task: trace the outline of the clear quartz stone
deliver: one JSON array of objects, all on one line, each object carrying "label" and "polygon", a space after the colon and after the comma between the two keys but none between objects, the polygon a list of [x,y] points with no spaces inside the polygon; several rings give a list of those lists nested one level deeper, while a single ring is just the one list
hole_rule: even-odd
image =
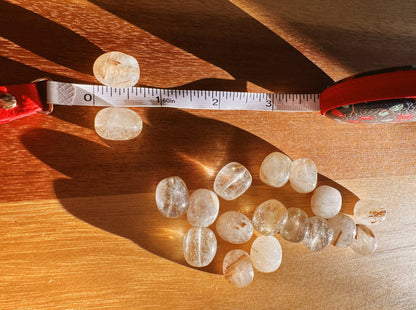
[{"label": "clear quartz stone", "polygon": [[231,283],[236,286],[240,288],[248,286],[253,280],[254,276],[254,272],[250,257],[248,253],[240,249],[236,249],[230,251],[225,255],[223,263],[223,273],[226,279]]},{"label": "clear quartz stone", "polygon": [[204,227],[193,227],[187,231],[184,237],[183,244],[183,250],[185,259],[188,264],[195,267],[202,267],[206,266],[210,264],[214,258],[217,250],[217,241],[215,235],[211,229]]},{"label": "clear quartz stone", "polygon": [[121,141],[125,140],[129,140],[135,138],[140,134],[142,130],[143,124],[141,117],[134,111],[130,109],[117,107],[111,107],[100,110],[95,117],[95,130],[98,135],[104,139],[111,140]]},{"label": "clear quartz stone", "polygon": [[248,217],[241,213],[236,211],[228,211],[219,216],[216,222],[216,230],[219,236],[224,240],[231,243],[236,244],[241,244],[246,242],[250,240],[253,234],[253,226],[251,221]]},{"label": "clear quartz stone", "polygon": [[353,219],[347,215],[342,213],[338,213],[337,215],[329,219],[328,218],[328,222],[331,226],[333,230],[334,234],[332,239],[331,244],[335,246],[345,248],[350,244],[354,237],[356,233],[356,225]]},{"label": "clear quartz stone", "polygon": [[290,167],[292,161],[288,156],[280,152],[273,152],[267,156],[263,161],[260,168],[260,180],[266,184],[275,187],[279,188],[286,184],[289,179]]},{"label": "clear quartz stone", "polygon": [[309,218],[308,223],[308,228],[304,238],[303,242],[307,247],[313,251],[317,252],[322,250],[329,245],[332,239],[333,235],[333,230],[328,222],[324,218],[316,216]]},{"label": "clear quartz stone", "polygon": [[340,192],[336,189],[330,186],[322,185],[317,188],[314,192],[311,199],[311,206],[312,212],[316,215],[327,219],[332,217],[338,214],[341,208],[342,204],[342,197]]},{"label": "clear quartz stone", "polygon": [[270,199],[260,204],[256,209],[253,216],[253,223],[254,227],[260,234],[265,235],[273,235],[279,232],[282,226],[286,222],[288,213],[286,207],[279,201],[274,199]]},{"label": "clear quartz stone", "polygon": [[362,224],[357,224],[356,227],[356,234],[349,246],[357,253],[361,255],[367,255],[371,254],[376,250],[377,246],[377,240],[374,234],[371,230],[371,229],[366,226]]},{"label": "clear quartz stone", "polygon": [[307,193],[311,192],[315,189],[317,182],[317,168],[315,164],[312,160],[308,159],[297,159],[292,161],[290,169],[290,175],[289,180],[292,187],[296,192],[303,193]]},{"label": "clear quartz stone", "polygon": [[180,177],[176,176],[171,176],[160,181],[157,186],[155,195],[157,207],[162,215],[168,218],[174,218],[178,217],[182,215],[187,211],[189,204],[189,196],[187,187],[184,181]]},{"label": "clear quartz stone", "polygon": [[190,198],[189,207],[187,211],[187,217],[188,221],[192,226],[199,227],[206,227],[210,226],[214,222],[218,215],[219,209],[219,199],[215,193],[207,189],[197,189],[191,194]]},{"label": "clear quartz stone", "polygon": [[236,162],[231,162],[224,166],[218,173],[215,179],[214,184],[214,191],[221,197],[226,200],[232,200],[237,198],[243,194],[250,186],[252,181],[252,177],[249,171],[242,165]]},{"label": "clear quartz stone", "polygon": [[129,55],[119,52],[108,52],[98,57],[94,63],[93,68],[93,72],[98,81],[103,84],[107,86],[118,88],[126,88],[134,86],[138,82],[140,75],[140,70],[139,65],[136,59]]},{"label": "clear quartz stone", "polygon": [[281,236],[285,239],[292,242],[299,242],[303,240],[308,228],[308,217],[305,211],[301,209],[297,208],[287,208],[288,214],[286,222],[282,227],[280,231]]},{"label": "clear quartz stone", "polygon": [[255,239],[251,247],[250,254],[251,261],[253,265],[257,270],[261,272],[268,273],[273,272],[278,269],[281,263],[282,259],[282,249],[280,244],[278,240],[273,236],[261,236]]},{"label": "clear quartz stone", "polygon": [[385,220],[387,211],[383,204],[381,202],[374,200],[359,200],[354,207],[354,216],[357,222],[364,225],[379,224]]}]

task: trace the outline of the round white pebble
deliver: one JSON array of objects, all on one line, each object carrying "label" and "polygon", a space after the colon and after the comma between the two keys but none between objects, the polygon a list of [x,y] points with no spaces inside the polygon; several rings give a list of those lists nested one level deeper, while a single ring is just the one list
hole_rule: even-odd
[{"label": "round white pebble", "polygon": [[371,229],[366,226],[361,224],[357,224],[356,227],[356,234],[349,246],[357,253],[361,255],[367,255],[371,254],[376,250],[377,246],[377,241],[376,237],[372,231]]},{"label": "round white pebble", "polygon": [[187,263],[192,266],[197,267],[202,267],[206,266],[211,263],[215,256],[217,249],[217,241],[214,233],[208,228],[204,227],[200,228],[199,227],[195,227],[188,230],[184,237],[183,244],[183,249],[184,257]]},{"label": "round white pebble", "polygon": [[248,253],[240,249],[236,249],[230,251],[225,255],[223,263],[223,273],[225,278],[232,284],[240,288],[248,286],[253,280],[254,276],[254,272],[250,257]]},{"label": "round white pebble", "polygon": [[219,199],[215,193],[207,189],[197,189],[191,194],[190,198],[189,207],[187,213],[187,217],[188,221],[192,226],[199,227],[207,227],[211,225],[216,219],[218,215],[219,209]]},{"label": "round white pebble", "polygon": [[329,219],[328,218],[328,222],[331,226],[334,232],[334,235],[331,243],[335,246],[345,248],[350,244],[356,233],[356,225],[353,219],[347,215],[342,213],[338,213],[337,215]]},{"label": "round white pebble", "polygon": [[291,162],[289,181],[292,187],[296,192],[303,193],[307,193],[312,192],[315,188],[317,184],[317,168],[315,164],[312,160],[308,159],[297,159]]},{"label": "round white pebble", "polygon": [[251,247],[250,253],[250,257],[253,265],[257,270],[261,272],[268,273],[273,272],[278,269],[281,263],[282,259],[282,249],[280,244],[278,240],[273,236],[261,236],[255,239]]},{"label": "round white pebble", "polygon": [[155,196],[157,207],[162,215],[168,218],[175,218],[180,216],[184,214],[187,210],[189,206],[189,196],[186,184],[180,177],[176,176],[171,176],[160,181],[156,188],[156,192]]},{"label": "round white pebble", "polygon": [[236,162],[231,162],[224,166],[218,173],[215,179],[214,184],[214,191],[221,197],[226,200],[232,200],[237,198],[243,194],[250,186],[252,181],[252,177],[249,171],[242,165]]},{"label": "round white pebble", "polygon": [[322,185],[317,188],[314,192],[311,199],[311,207],[314,214],[323,218],[330,218],[338,214],[341,208],[342,204],[342,197],[340,192],[336,189],[330,186]]},{"label": "round white pebble", "polygon": [[260,168],[260,180],[266,184],[277,188],[281,187],[286,184],[289,179],[290,167],[292,161],[288,156],[280,152],[273,152],[268,155],[263,161]]},{"label": "round white pebble", "polygon": [[309,218],[308,223],[308,227],[307,231],[303,240],[304,245],[313,251],[317,252],[322,250],[329,245],[333,237],[333,230],[329,223],[323,218],[318,216]]},{"label": "round white pebble", "polygon": [[216,230],[219,236],[224,240],[231,243],[236,244],[241,244],[246,242],[250,240],[253,234],[253,226],[251,221],[248,217],[241,213],[236,211],[228,211],[219,216],[216,223]]},{"label": "round white pebble", "polygon": [[385,220],[387,211],[383,204],[381,202],[374,200],[359,200],[354,207],[354,216],[358,223],[366,225],[377,224],[381,223]]},{"label": "round white pebble", "polygon": [[286,223],[288,213],[286,208],[280,201],[273,199],[269,199],[258,206],[255,211],[253,215],[253,223],[254,227],[260,234],[265,235],[273,235],[279,232],[281,227]]}]

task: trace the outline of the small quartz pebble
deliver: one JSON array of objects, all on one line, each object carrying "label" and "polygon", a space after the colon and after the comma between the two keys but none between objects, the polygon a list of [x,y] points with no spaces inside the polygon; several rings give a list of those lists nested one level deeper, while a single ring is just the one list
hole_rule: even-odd
[{"label": "small quartz pebble", "polygon": [[249,241],[253,234],[253,226],[251,221],[248,217],[241,213],[236,211],[228,211],[219,216],[216,223],[216,230],[219,236],[224,240],[231,243],[236,244],[241,244]]},{"label": "small quartz pebble", "polygon": [[184,237],[183,244],[183,250],[185,259],[188,264],[195,267],[202,267],[206,266],[211,263],[215,256],[217,249],[217,241],[215,235],[211,229],[204,227],[193,227],[187,231]]},{"label": "small quartz pebble", "polygon": [[286,223],[283,225],[280,231],[281,236],[285,239],[292,242],[299,242],[303,240],[308,228],[308,217],[305,211],[301,209],[297,208],[287,208],[288,214]]},{"label": "small quartz pebble", "polygon": [[378,224],[384,221],[386,217],[386,209],[381,202],[374,200],[359,200],[354,207],[354,216],[357,222],[361,224],[367,225],[374,224]]},{"label": "small quartz pebble", "polygon": [[316,215],[327,219],[332,217],[338,214],[341,208],[342,204],[342,197],[340,192],[336,189],[330,186],[322,185],[317,188],[314,192],[311,199],[311,204],[312,212]]},{"label": "small quartz pebble", "polygon": [[376,250],[377,246],[377,240],[373,232],[366,226],[361,224],[357,224],[356,227],[356,234],[349,246],[357,253],[361,255],[367,255],[371,254]]},{"label": "small quartz pebble", "polygon": [[333,235],[333,230],[330,225],[323,217],[316,216],[309,218],[308,223],[308,228],[304,238],[303,242],[307,247],[313,251],[317,252],[322,250],[329,245],[332,239]]},{"label": "small quartz pebble", "polygon": [[257,270],[261,272],[268,273],[273,272],[278,269],[281,263],[282,259],[282,249],[280,244],[278,240],[273,236],[261,236],[255,239],[251,247],[250,253],[250,257],[253,265]]},{"label": "small quartz pebble", "polygon": [[94,63],[93,68],[94,75],[99,82],[107,86],[118,88],[126,88],[134,86],[138,82],[140,75],[140,70],[139,65],[136,59],[129,55],[119,52],[108,52],[98,57]]},{"label": "small quartz pebble", "polygon": [[248,253],[240,249],[236,249],[230,251],[225,255],[223,263],[223,273],[226,279],[231,283],[236,286],[240,288],[248,286],[253,280],[254,276],[254,272],[250,257]]},{"label": "small quartz pebble", "polygon": [[210,226],[214,222],[218,215],[219,209],[219,199],[215,193],[207,189],[197,189],[191,194],[190,198],[189,207],[187,213],[187,217],[188,221],[192,226],[199,227],[206,227]]},{"label": "small quartz pebble", "polygon": [[297,159],[292,161],[290,169],[290,175],[289,180],[292,187],[296,192],[303,193],[307,193],[311,192],[315,189],[317,182],[317,169],[315,164],[312,160],[308,159]]},{"label": "small quartz pebble", "polygon": [[260,180],[266,184],[277,188],[281,187],[286,184],[289,179],[290,167],[292,161],[288,156],[280,152],[273,152],[267,156],[263,161],[260,168]]},{"label": "small quartz pebble", "polygon": [[130,109],[117,107],[111,107],[100,110],[95,117],[95,130],[98,135],[104,139],[111,140],[121,141],[126,140],[130,140],[136,138],[140,134],[142,130],[143,124],[141,117],[134,111]]},{"label": "small quartz pebble", "polygon": [[331,243],[332,245],[343,248],[347,247],[353,239],[356,233],[356,225],[353,219],[347,215],[342,213],[338,213],[337,215],[329,219],[328,218],[328,222],[331,226],[333,230],[334,234]]},{"label": "small quartz pebble", "polygon": [[224,166],[218,173],[215,179],[214,184],[214,191],[221,197],[226,200],[232,200],[237,198],[243,194],[250,186],[252,181],[252,177],[249,171],[242,165],[236,162],[231,162]]},{"label": "small quartz pebble", "polygon": [[184,182],[180,177],[176,176],[172,176],[161,180],[157,186],[156,191],[156,202],[158,209],[162,215],[168,218],[174,218],[178,217],[182,215],[187,211],[189,204],[189,196],[186,184]]},{"label": "small quartz pebble", "polygon": [[253,216],[253,223],[254,227],[260,234],[265,235],[272,235],[278,233],[283,224],[286,222],[288,213],[286,207],[279,201],[274,199],[270,199],[260,204],[256,209]]}]

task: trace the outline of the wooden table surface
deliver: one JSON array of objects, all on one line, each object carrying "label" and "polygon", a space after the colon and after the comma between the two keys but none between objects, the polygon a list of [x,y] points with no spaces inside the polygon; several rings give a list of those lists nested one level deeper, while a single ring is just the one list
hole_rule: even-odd
[{"label": "wooden table surface", "polygon": [[[353,125],[335,122],[316,113],[286,113],[136,108],[144,122],[143,132],[137,139],[125,142],[104,141],[95,134],[93,124],[98,108],[57,107],[51,115],[39,114],[1,125],[0,226],[0,309],[411,309],[416,309],[416,124]],[[97,83],[92,74],[93,61],[105,51],[122,51],[137,58],[141,67],[140,86],[172,88],[301,93],[320,92],[335,81],[359,72],[414,63],[416,54],[416,5],[414,1],[320,1],[212,0],[208,1],[154,0],[85,0],[57,1],[9,0],[0,2],[1,22],[0,85],[26,82],[46,76],[58,81]],[[253,175],[253,185],[245,195],[233,202],[221,201],[220,212],[238,210],[250,216],[259,203],[270,198],[279,199],[287,205],[301,207],[311,215],[308,195],[296,194],[287,186],[279,190],[270,189],[260,182],[258,170],[262,159],[273,150],[281,150],[294,159],[305,157],[315,160],[320,175],[319,184],[331,184],[342,189],[344,200],[342,211],[351,214],[357,198],[373,198],[383,201],[388,209],[387,221],[373,228],[378,240],[378,250],[371,256],[359,256],[350,249],[329,248],[314,254],[301,244],[288,243],[279,236],[283,251],[283,262],[276,272],[268,274],[256,272],[253,284],[243,289],[234,288],[222,276],[222,259],[227,251],[234,248],[249,249],[251,242],[241,246],[232,245],[218,239],[218,252],[212,264],[203,269],[190,268],[183,259],[181,238],[190,227],[185,218],[165,219],[156,210],[154,191],[158,180],[171,175],[181,175],[191,191],[200,188],[212,188],[216,172],[226,163],[236,160],[247,166]]]}]

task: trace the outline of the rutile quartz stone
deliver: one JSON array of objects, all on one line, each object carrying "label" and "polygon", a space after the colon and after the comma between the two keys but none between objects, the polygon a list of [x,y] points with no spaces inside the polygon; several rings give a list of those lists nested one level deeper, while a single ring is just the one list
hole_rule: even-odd
[{"label": "rutile quartz stone", "polygon": [[336,189],[330,186],[322,185],[317,188],[314,192],[311,199],[311,206],[312,212],[316,215],[327,219],[332,217],[338,214],[341,208],[342,204],[342,197],[340,192]]},{"label": "rutile quartz stone", "polygon": [[236,244],[241,244],[249,241],[253,234],[253,226],[251,221],[248,217],[241,213],[236,211],[228,211],[219,216],[216,222],[216,230],[219,236],[224,240],[231,243]]},{"label": "rutile quartz stone", "polygon": [[299,242],[303,240],[308,228],[308,217],[305,211],[301,209],[297,208],[287,208],[288,214],[286,223],[282,227],[280,231],[281,236],[286,240],[293,242]]},{"label": "rutile quartz stone", "polygon": [[332,239],[333,235],[333,230],[328,222],[324,218],[316,216],[309,218],[308,223],[308,227],[307,231],[303,240],[304,245],[313,251],[317,252],[322,250],[329,245]]},{"label": "rutile quartz stone", "polygon": [[250,186],[252,181],[252,177],[249,171],[242,165],[236,162],[231,162],[224,166],[218,173],[215,179],[214,184],[214,191],[221,197],[226,200],[232,200],[237,198],[243,194]]},{"label": "rutile quartz stone", "polygon": [[225,255],[223,263],[223,273],[226,279],[231,283],[236,286],[240,288],[248,286],[253,280],[254,276],[254,272],[250,257],[248,253],[240,249],[236,249],[230,251]]},{"label": "rutile quartz stone", "polygon": [[155,196],[158,209],[162,215],[168,218],[174,218],[178,217],[182,215],[187,211],[189,204],[189,196],[187,186],[181,178],[177,176],[171,176],[160,181],[156,188],[156,192]]},{"label": "rutile quartz stone", "polygon": [[343,248],[347,247],[353,239],[356,233],[356,225],[353,219],[347,215],[342,213],[338,213],[337,215],[329,219],[328,218],[328,222],[331,226],[333,230],[334,234],[331,243],[332,245]]},{"label": "rutile quartz stone", "polygon": [[280,152],[273,152],[267,156],[263,161],[260,168],[260,180],[266,184],[277,188],[281,187],[286,184],[289,179],[290,167],[292,161],[288,156]]},{"label": "rutile quartz stone", "polygon": [[361,255],[367,255],[371,254],[376,250],[377,246],[377,240],[373,232],[366,226],[362,224],[357,224],[356,227],[356,234],[349,246],[357,253]]},{"label": "rutile quartz stone", "polygon": [[217,250],[217,241],[215,235],[209,228],[203,227],[193,227],[187,231],[184,237],[183,244],[183,250],[185,259],[188,264],[195,267],[202,267],[206,266],[210,264],[214,258]]},{"label": "rutile quartz stone", "polygon": [[354,216],[357,222],[364,225],[379,224],[385,220],[387,211],[383,204],[381,202],[374,200],[359,200],[354,207]]},{"label": "rutile quartz stone", "polygon": [[255,239],[251,247],[250,254],[251,261],[253,265],[257,270],[261,272],[268,273],[273,272],[278,269],[281,263],[282,259],[282,249],[280,244],[278,240],[273,236],[261,236]]},{"label": "rutile quartz stone", "polygon": [[296,159],[291,163],[289,180],[292,187],[296,192],[303,193],[307,193],[311,192],[315,189],[317,182],[317,169],[315,164],[312,160],[308,159]]},{"label": "rutile quartz stone", "polygon": [[189,207],[187,213],[187,217],[188,221],[192,226],[199,227],[207,227],[211,225],[216,219],[218,215],[219,209],[219,199],[215,193],[207,189],[197,189],[191,194],[190,198]]},{"label": "rutile quartz stone", "polygon": [[274,199],[270,199],[260,204],[256,209],[253,216],[253,223],[254,227],[260,234],[265,235],[273,235],[279,232],[281,227],[286,222],[288,213],[286,207],[279,201]]}]

